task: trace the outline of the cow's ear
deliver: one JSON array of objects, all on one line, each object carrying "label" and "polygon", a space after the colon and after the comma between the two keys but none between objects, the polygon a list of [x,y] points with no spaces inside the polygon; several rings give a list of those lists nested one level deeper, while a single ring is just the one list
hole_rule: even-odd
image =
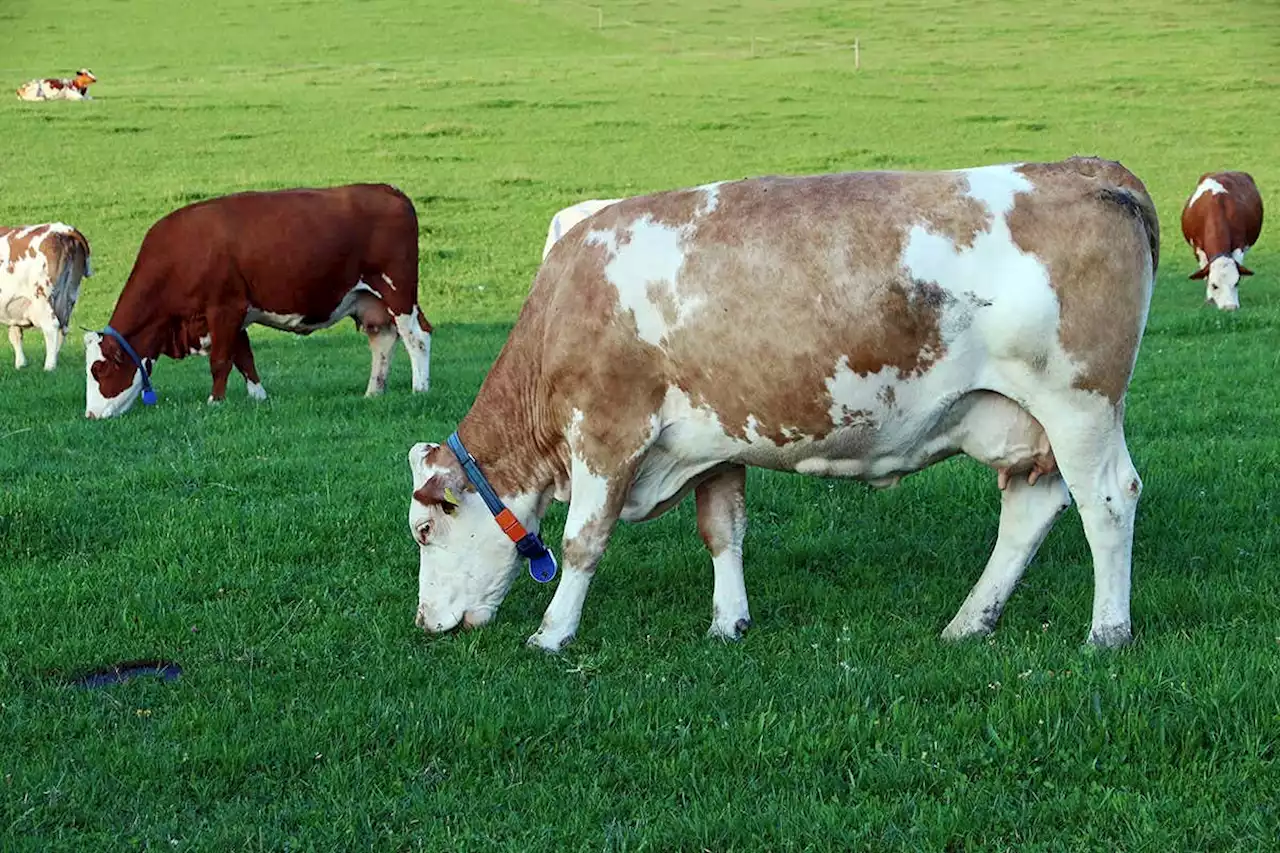
[{"label": "cow's ear", "polygon": [[1188,279],[1195,280],[1199,280],[1203,279],[1208,275],[1209,267],[1207,266],[1198,270],[1190,275]]},{"label": "cow's ear", "polygon": [[442,475],[437,475],[430,478],[413,492],[413,499],[426,506],[440,506],[447,514],[452,514],[460,504],[460,499],[456,491],[445,482],[446,477]]},{"label": "cow's ear", "polygon": [[1254,275],[1253,271],[1249,269],[1241,264],[1237,263],[1237,268],[1241,276],[1250,276]]}]

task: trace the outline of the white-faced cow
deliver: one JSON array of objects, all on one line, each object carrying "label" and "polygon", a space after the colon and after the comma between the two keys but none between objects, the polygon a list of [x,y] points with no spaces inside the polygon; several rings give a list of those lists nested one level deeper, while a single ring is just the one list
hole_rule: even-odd
[{"label": "white-faced cow", "polygon": [[428,390],[431,327],[418,306],[418,226],[413,204],[401,191],[387,185],[356,185],[332,188],[240,193],[196,203],[167,214],[149,229],[105,331],[86,333],[86,417],[101,418],[122,414],[143,391],[144,401],[154,400],[149,373],[160,354],[177,359],[192,354],[208,354],[212,373],[211,403],[223,401],[232,365],[245,377],[250,397],[265,399],[246,330],[253,323],[305,335],[351,316],[368,336],[373,357],[367,395],[382,393],[397,336],[402,340],[411,360],[413,391]]},{"label": "white-faced cow", "polygon": [[98,79],[87,69],[82,68],[70,79],[47,78],[30,80],[16,90],[17,99],[25,101],[68,100],[87,100],[92,99],[88,91],[90,85]]},{"label": "white-faced cow", "polygon": [[1184,238],[1194,250],[1200,268],[1189,277],[1194,280],[1207,278],[1206,301],[1223,310],[1233,311],[1239,308],[1238,286],[1241,277],[1254,275],[1243,263],[1245,255],[1258,239],[1263,221],[1263,208],[1260,194],[1251,176],[1243,172],[1219,172],[1203,174],[1183,210],[1181,220]]},{"label": "white-faced cow", "polygon": [[22,342],[24,328],[39,328],[45,341],[44,370],[53,370],[80,291],[81,279],[91,275],[89,243],[80,232],[61,222],[8,228],[0,226],[0,323],[9,325],[9,338],[14,350],[15,367],[20,369],[27,364]]},{"label": "white-faced cow", "polygon": [[589,199],[577,203],[559,211],[553,216],[550,222],[543,252],[544,261],[554,244],[564,236],[575,226],[600,210],[618,201],[617,199]]},{"label": "white-faced cow", "polygon": [[540,269],[510,337],[449,445],[416,444],[408,455],[414,482],[408,523],[421,549],[417,624],[431,633],[488,622],[506,594],[522,554],[537,577],[555,569],[536,533],[551,499],[568,501],[561,580],[531,645],[556,651],[574,636],[591,577],[617,521],[653,519],[695,491],[698,523],[714,569],[711,634],[735,638],[751,623],[742,565],[745,465],[885,484],[960,452],[998,471],[1003,488],[998,538],[985,570],[943,635],[958,638],[988,633],[1049,528],[1075,496],[1091,550],[1096,574],[1090,642],[1110,646],[1129,641],[1131,546],[1141,482],[1126,450],[1123,403],[1145,323],[1158,257],[1158,218],[1142,183],[1119,164],[1088,157],[1061,162],[997,166],[938,173],[865,173],[749,179],[619,201],[558,243]]}]

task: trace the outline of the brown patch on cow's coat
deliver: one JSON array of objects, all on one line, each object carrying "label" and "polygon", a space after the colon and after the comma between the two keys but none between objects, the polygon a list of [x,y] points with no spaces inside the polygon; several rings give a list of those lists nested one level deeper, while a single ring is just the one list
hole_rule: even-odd
[{"label": "brown patch on cow's coat", "polygon": [[[33,227],[23,227],[10,229],[7,237],[9,244],[9,254],[7,272],[13,275],[17,262],[25,258],[36,258],[37,250],[32,245],[49,231],[49,226],[45,224]],[[22,234],[23,230],[29,233]]]},{"label": "brown patch on cow's coat", "polygon": [[[1036,193],[1018,195],[1007,219],[1013,241],[1023,251],[1037,256],[1049,269],[1050,283],[1058,298],[1060,318],[1059,338],[1064,349],[1083,368],[1073,386],[1103,394],[1113,402],[1121,401],[1133,370],[1158,258],[1158,219],[1142,182],[1120,164],[1094,158],[1073,158],[1059,163],[1023,165],[1019,170],[1035,185]],[[1069,245],[1063,245],[1063,235],[1070,235]],[[1151,279],[1145,270],[1149,258]]]}]

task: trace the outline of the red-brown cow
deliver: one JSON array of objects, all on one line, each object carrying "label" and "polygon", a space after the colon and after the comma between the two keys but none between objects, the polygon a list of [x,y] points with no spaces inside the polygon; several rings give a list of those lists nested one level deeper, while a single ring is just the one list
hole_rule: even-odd
[{"label": "red-brown cow", "polygon": [[377,395],[384,389],[390,357],[398,336],[411,358],[414,391],[428,390],[431,327],[418,306],[418,234],[416,213],[409,198],[387,185],[354,185],[334,188],[241,193],[192,204],[164,216],[146,234],[134,266],[104,332],[86,333],[86,418],[104,418],[124,413],[142,391],[145,402],[151,402],[150,372],[160,354],[179,359],[192,354],[209,354],[213,381],[210,402],[223,401],[232,364],[245,377],[251,398],[265,399],[246,330],[252,322],[305,335],[351,316],[368,336],[374,359],[366,394]]},{"label": "red-brown cow", "polygon": [[1194,249],[1200,268],[1189,277],[1194,280],[1207,278],[1206,300],[1223,310],[1233,311],[1239,308],[1238,284],[1241,277],[1253,275],[1252,271],[1242,265],[1245,255],[1256,242],[1260,233],[1263,216],[1262,201],[1254,180],[1245,172],[1219,172],[1203,174],[1183,210],[1181,222],[1184,238]]}]

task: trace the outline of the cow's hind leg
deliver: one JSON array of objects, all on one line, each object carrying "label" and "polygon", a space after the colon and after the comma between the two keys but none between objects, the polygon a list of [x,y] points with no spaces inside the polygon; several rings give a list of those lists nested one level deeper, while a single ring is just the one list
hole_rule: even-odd
[{"label": "cow's hind leg", "polygon": [[743,542],[746,530],[745,488],[746,470],[743,466],[734,466],[706,480],[697,486],[695,494],[699,532],[712,558],[714,576],[713,615],[709,636],[730,640],[740,639],[751,623],[743,570]]},{"label": "cow's hind leg", "polygon": [[1013,476],[1003,491],[998,537],[984,571],[955,616],[943,631],[944,639],[956,640],[985,635],[992,631],[1010,595],[1047,534],[1060,514],[1070,505],[1071,499],[1063,478],[1056,474],[1041,476],[1033,486],[1024,475]]},{"label": "cow's hind leg", "polygon": [[556,653],[572,640],[579,624],[584,601],[597,564],[602,555],[625,502],[635,468],[629,466],[606,477],[592,472],[584,461],[574,458],[571,465],[571,497],[565,524],[562,548],[563,572],[555,593],[545,613],[539,630],[528,639],[528,644]]},{"label": "cow's hind leg", "polygon": [[59,351],[63,337],[61,324],[49,303],[42,299],[36,299],[32,304],[28,312],[28,318],[34,325],[40,329],[45,341],[45,349],[44,370],[51,371],[56,368]]},{"label": "cow's hind leg", "polygon": [[1095,586],[1089,643],[1101,646],[1121,646],[1131,640],[1130,602],[1132,545],[1137,505],[1143,485],[1128,453],[1123,430],[1123,403],[1115,404],[1099,394],[1076,389],[1062,394],[1046,395],[1030,400],[1030,408],[1045,428],[1060,470],[1077,505],[1092,554]]},{"label": "cow's hind leg", "polygon": [[412,388],[414,392],[425,392],[429,390],[430,374],[430,349],[432,328],[418,306],[414,305],[409,314],[393,314],[396,328],[411,361],[412,379]]},{"label": "cow's hind leg", "polygon": [[22,343],[23,331],[23,327],[16,325],[10,325],[8,332],[8,337],[14,351],[14,361],[15,369],[21,369],[25,367],[27,363]]},{"label": "cow's hind leg", "polygon": [[260,401],[266,399],[267,395],[258,374],[247,330],[242,328],[237,331],[233,353],[233,362],[235,367],[246,380],[247,395],[252,399]]}]

